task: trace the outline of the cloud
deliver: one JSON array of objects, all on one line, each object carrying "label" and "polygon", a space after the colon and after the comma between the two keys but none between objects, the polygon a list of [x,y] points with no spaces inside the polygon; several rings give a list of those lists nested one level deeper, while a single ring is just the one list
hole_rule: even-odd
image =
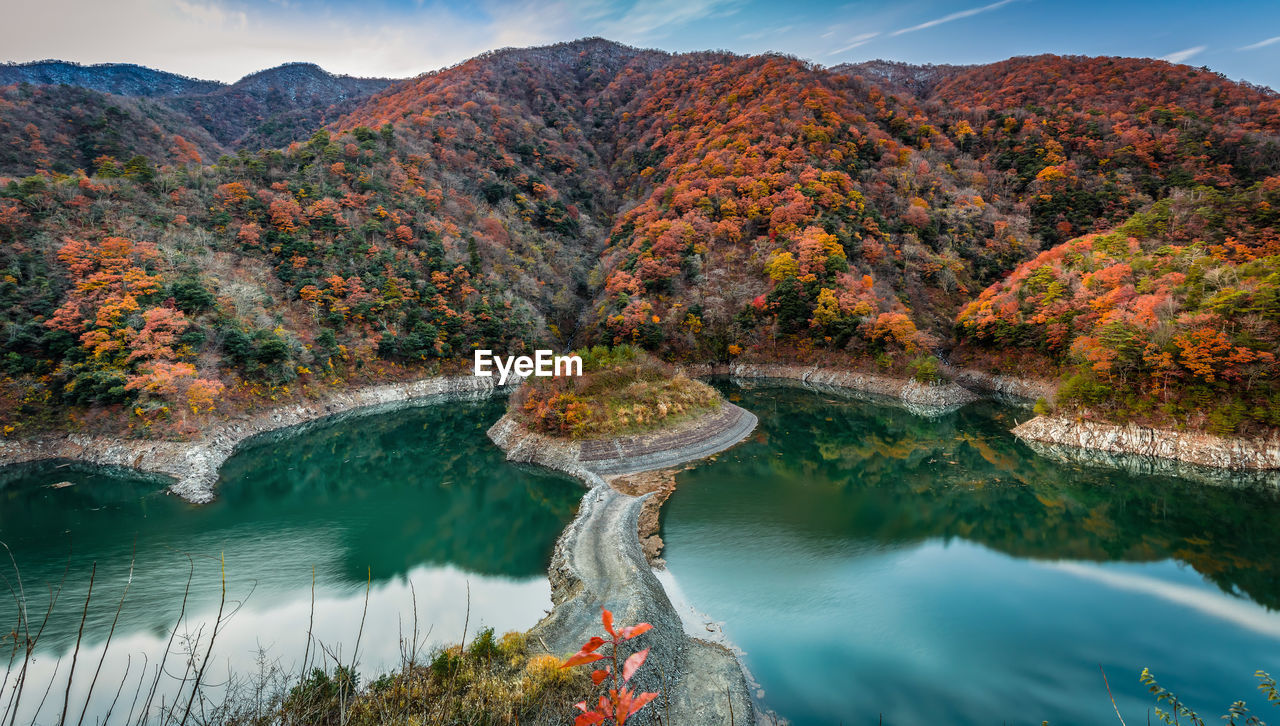
[{"label": "cloud", "polygon": [[[481,0],[468,5],[449,0],[382,1],[359,4],[359,12],[345,1],[320,5],[292,0],[115,0],[105,3],[82,0],[43,0],[13,6],[0,30],[0,46],[5,49],[3,60],[28,61],[54,57],[83,63],[130,62],[201,78],[232,82],[249,73],[291,61],[313,61],[331,72],[362,76],[409,77],[457,63],[494,48],[543,45],[595,34],[634,45],[651,45],[693,27],[716,23],[741,9],[744,0]],[[771,27],[760,37],[767,40],[788,29]],[[58,33],[32,33],[29,28],[58,28]],[[120,44],[120,37],[145,38],[145,42]]]},{"label": "cloud", "polygon": [[1183,63],[1194,56],[1199,54],[1207,49],[1206,45],[1201,45],[1174,52],[1160,58],[1171,63]]},{"label": "cloud", "polygon": [[1114,588],[1143,594],[1195,610],[1206,616],[1229,622],[1268,637],[1280,637],[1280,622],[1270,613],[1246,601],[1192,586],[1168,581],[1144,575],[1133,574],[1070,562],[1054,562],[1044,566],[1098,582]]},{"label": "cloud", "polygon": [[956,12],[913,26],[893,31],[890,36],[896,36],[929,28],[994,10],[1016,1],[1017,0],[1001,0],[988,5]]},{"label": "cloud", "polygon": [[631,43],[640,43],[665,37],[673,30],[698,20],[731,15],[740,9],[740,0],[657,0],[653,2],[636,2],[628,9],[612,20],[600,23],[590,30],[594,34]]},{"label": "cloud", "polygon": [[768,37],[774,37],[785,34],[794,29],[793,25],[789,25],[776,28],[769,28],[754,32],[740,35],[738,39],[745,40],[759,40]]},{"label": "cloud", "polygon": [[[297,2],[252,3],[241,0],[115,0],[110,4],[77,0],[44,0],[18,4],[9,10],[0,37],[6,60],[25,61],[54,57],[86,63],[130,62],[201,78],[234,81],[251,72],[292,61],[313,61],[332,72],[363,76],[408,77],[453,64],[495,47],[547,44],[583,35],[593,16],[590,0],[487,0],[465,9],[437,0],[425,0],[421,7],[407,8],[370,4],[357,13],[338,5],[320,8],[307,4],[305,12]],[[23,28],[58,28],[56,33],[32,33]],[[145,38],[146,42],[120,44],[120,37]],[[713,0],[692,0],[693,6]]]},{"label": "cloud", "polygon": [[1280,36],[1275,36],[1237,49],[1241,51],[1255,50],[1278,43],[1280,43]]},{"label": "cloud", "polygon": [[868,32],[860,34],[849,39],[849,44],[827,53],[828,56],[838,55],[865,44],[881,34],[878,32]]}]

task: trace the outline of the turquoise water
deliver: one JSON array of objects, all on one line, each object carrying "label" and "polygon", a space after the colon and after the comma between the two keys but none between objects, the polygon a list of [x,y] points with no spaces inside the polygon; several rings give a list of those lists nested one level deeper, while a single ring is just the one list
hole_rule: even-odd
[{"label": "turquoise water", "polygon": [[[371,675],[400,664],[401,642],[412,635],[416,610],[420,645],[458,641],[464,628],[528,629],[551,607],[546,570],[553,544],[575,511],[583,490],[578,482],[511,466],[485,436],[485,429],[503,413],[504,399],[481,402],[452,402],[346,419],[312,428],[297,436],[247,447],[225,464],[214,503],[196,507],[167,494],[154,482],[54,464],[7,471],[0,492],[0,539],[11,548],[35,619],[40,619],[52,589],[65,579],[58,605],[39,644],[35,684],[51,678],[60,657],[65,674],[95,562],[97,569],[80,658],[96,663],[127,581],[130,587],[109,651],[108,672],[122,673],[128,656],[146,655],[154,665],[178,619],[190,572],[191,589],[180,633],[208,633],[220,603],[220,558],[225,557],[229,620],[217,639],[216,666],[248,671],[258,668],[258,650],[286,669],[296,668],[306,647],[309,622],[317,641],[350,658],[363,619],[359,670]],[[17,617],[12,597],[0,601],[0,621],[7,632]],[[8,582],[15,582],[12,566],[4,568]]]},{"label": "turquoise water", "polygon": [[664,508],[663,532],[669,569],[690,604],[719,623],[764,691],[766,704],[794,724],[889,724],[1118,724],[1098,667],[1103,667],[1127,723],[1144,723],[1153,700],[1137,679],[1144,666],[1212,723],[1234,699],[1245,699],[1270,722],[1280,717],[1256,689],[1256,668],[1280,675],[1280,508],[1275,492],[1217,488],[1171,479],[1064,466],[1038,456],[1006,432],[1023,412],[990,404],[977,404],[940,419],[924,419],[894,408],[786,388],[744,390],[725,385],[730,396],[761,418],[751,440],[679,476],[677,490]]},{"label": "turquoise water", "polygon": [[[663,525],[670,571],[691,605],[721,623],[776,712],[796,724],[884,724],[1117,723],[1098,668],[1103,666],[1127,723],[1144,723],[1152,701],[1136,677],[1145,666],[1212,722],[1236,698],[1246,699],[1274,723],[1280,709],[1265,708],[1251,673],[1259,667],[1280,675],[1280,505],[1275,494],[1066,466],[1041,458],[1007,434],[1020,410],[977,404],[940,419],[923,419],[897,409],[787,388],[727,389],[761,420],[750,440],[679,476],[679,489],[666,506]],[[482,624],[503,630],[528,628],[550,607],[547,557],[583,493],[578,483],[509,465],[483,434],[505,404],[496,398],[373,414],[318,426],[293,437],[250,446],[226,464],[215,503],[197,508],[165,494],[157,483],[54,465],[6,471],[0,489],[0,539],[12,548],[33,612],[67,572],[63,593],[39,649],[31,680],[62,686],[93,564],[98,566],[81,659],[96,664],[133,559],[133,577],[103,672],[135,678],[142,653],[153,666],[177,620],[189,571],[195,570],[180,635],[205,636],[218,608],[220,557],[225,557],[231,618],[221,630],[214,656],[217,668],[251,673],[265,661],[296,668],[311,626],[317,642],[349,659],[360,631],[359,670],[368,675],[397,665],[416,613],[421,643],[451,642]],[[89,714],[100,713],[115,689],[98,686]],[[2,602],[0,617],[13,620],[11,600]],[[88,680],[78,675],[73,702]]]}]

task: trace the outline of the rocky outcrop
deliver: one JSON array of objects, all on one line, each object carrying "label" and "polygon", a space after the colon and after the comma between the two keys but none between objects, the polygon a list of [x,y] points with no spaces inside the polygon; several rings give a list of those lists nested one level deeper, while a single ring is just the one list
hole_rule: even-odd
[{"label": "rocky outcrop", "polygon": [[698,375],[726,375],[741,379],[773,379],[794,381],[805,387],[821,390],[842,389],[885,400],[895,400],[914,413],[927,416],[943,415],[981,397],[954,383],[926,384],[913,380],[856,371],[809,366],[750,363],[736,363],[722,366],[703,366],[691,371]]},{"label": "rocky outcrop", "polygon": [[486,395],[494,390],[493,378],[459,377],[438,377],[411,382],[375,385],[335,392],[319,401],[285,405],[262,412],[240,415],[209,426],[193,441],[174,441],[63,434],[36,438],[0,441],[0,466],[54,459],[75,461],[106,467],[125,468],[174,480],[169,491],[197,504],[212,501],[220,467],[246,441],[281,430],[356,411],[379,407],[397,407],[413,401],[426,401],[437,397]]},{"label": "rocky outcrop", "polygon": [[1013,428],[1014,435],[1032,445],[1038,451],[1055,458],[1117,467],[1138,473],[1170,474],[1216,483],[1235,483],[1244,478],[1271,482],[1280,481],[1280,435],[1263,438],[1228,438],[1201,432],[1186,432],[1145,427],[1134,424],[1119,425],[1055,416],[1038,416]]},{"label": "rocky outcrop", "polygon": [[488,432],[490,439],[505,451],[508,461],[536,464],[586,480],[588,474],[603,476],[621,475],[668,468],[709,456],[732,446],[747,436],[757,425],[757,416],[731,403],[723,402],[717,410],[655,433],[604,439],[574,440],[540,434],[527,429],[510,413],[501,418]]},{"label": "rocky outcrop", "polygon": [[993,394],[998,398],[1018,403],[1033,403],[1040,398],[1051,403],[1055,400],[1057,384],[1051,380],[1026,378],[996,374],[972,368],[948,368],[947,372],[956,383],[971,390]]},{"label": "rocky outcrop", "polygon": [[614,489],[631,496],[640,496],[652,493],[646,500],[639,517],[638,534],[645,556],[650,565],[656,568],[665,567],[665,561],[660,557],[664,544],[660,535],[661,515],[661,507],[676,489],[675,468],[662,470],[642,472],[630,475],[610,477],[608,481]]}]

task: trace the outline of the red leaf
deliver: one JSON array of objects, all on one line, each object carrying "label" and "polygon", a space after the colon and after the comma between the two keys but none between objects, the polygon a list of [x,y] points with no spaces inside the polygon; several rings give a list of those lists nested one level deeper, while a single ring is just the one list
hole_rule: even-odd
[{"label": "red leaf", "polygon": [[[613,717],[614,711],[611,702],[605,695],[600,695],[598,712],[607,717]],[[611,689],[610,693],[611,697],[614,693]]]},{"label": "red leaf", "polygon": [[604,639],[598,636],[594,636],[582,646],[581,652],[592,652],[596,650],[606,642]]},{"label": "red leaf", "polygon": [[600,654],[581,651],[572,656],[562,664],[561,668],[568,668],[601,660],[605,657]]},{"label": "red leaf", "polygon": [[628,640],[638,636],[650,630],[653,626],[648,623],[641,623],[636,625],[624,628],[618,633],[618,639],[622,641]]},{"label": "red leaf", "polygon": [[613,614],[607,609],[602,608],[602,622],[605,629],[611,636],[616,636],[613,626]]},{"label": "red leaf", "polygon": [[631,694],[630,690],[624,687],[616,694],[616,705],[614,713],[614,717],[618,726],[623,726],[627,718],[632,712],[630,707],[631,703]]},{"label": "red leaf", "polygon": [[632,700],[629,709],[629,715],[634,713],[658,696],[659,694],[655,692],[647,692],[640,694],[633,699]]},{"label": "red leaf", "polygon": [[608,670],[596,670],[592,672],[591,676],[594,684],[598,685],[604,680],[608,677]]},{"label": "red leaf", "polygon": [[606,717],[596,712],[592,711],[579,714],[574,722],[574,726],[587,726],[604,723]]},{"label": "red leaf", "polygon": [[645,662],[649,649],[648,648],[635,653],[626,659],[622,673],[625,682],[629,681],[641,665]]}]

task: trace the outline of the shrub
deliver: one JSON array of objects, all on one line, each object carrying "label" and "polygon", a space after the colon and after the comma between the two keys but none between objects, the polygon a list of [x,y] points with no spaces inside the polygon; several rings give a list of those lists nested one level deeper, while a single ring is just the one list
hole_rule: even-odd
[{"label": "shrub", "polygon": [[487,661],[498,657],[501,653],[492,628],[483,628],[472,642],[468,654],[472,659]]},{"label": "shrub", "polygon": [[931,355],[917,357],[911,361],[910,366],[914,379],[922,383],[933,384],[944,382],[947,378],[942,371],[937,358]]},{"label": "shrub", "polygon": [[716,409],[720,404],[720,395],[707,384],[692,380],[634,346],[625,345],[612,348],[600,346],[576,352],[583,361],[583,376],[531,378],[512,397],[511,410],[527,426],[536,431],[576,438],[636,433],[671,424]]},{"label": "shrub", "polygon": [[[612,612],[602,607],[602,623],[609,637],[591,637],[578,652],[565,661],[561,668],[568,668],[609,660],[605,667],[594,669],[590,676],[597,687],[607,679],[612,684],[606,695],[600,695],[598,703],[589,709],[586,700],[575,705],[582,713],[575,719],[575,726],[612,723],[621,726],[633,715],[658,696],[657,692],[636,692],[626,686],[644,663],[649,652],[648,648],[633,653],[619,666],[619,645],[643,634],[653,627],[649,623],[643,623],[614,630]],[[608,646],[607,655],[597,652],[603,646]]]}]

